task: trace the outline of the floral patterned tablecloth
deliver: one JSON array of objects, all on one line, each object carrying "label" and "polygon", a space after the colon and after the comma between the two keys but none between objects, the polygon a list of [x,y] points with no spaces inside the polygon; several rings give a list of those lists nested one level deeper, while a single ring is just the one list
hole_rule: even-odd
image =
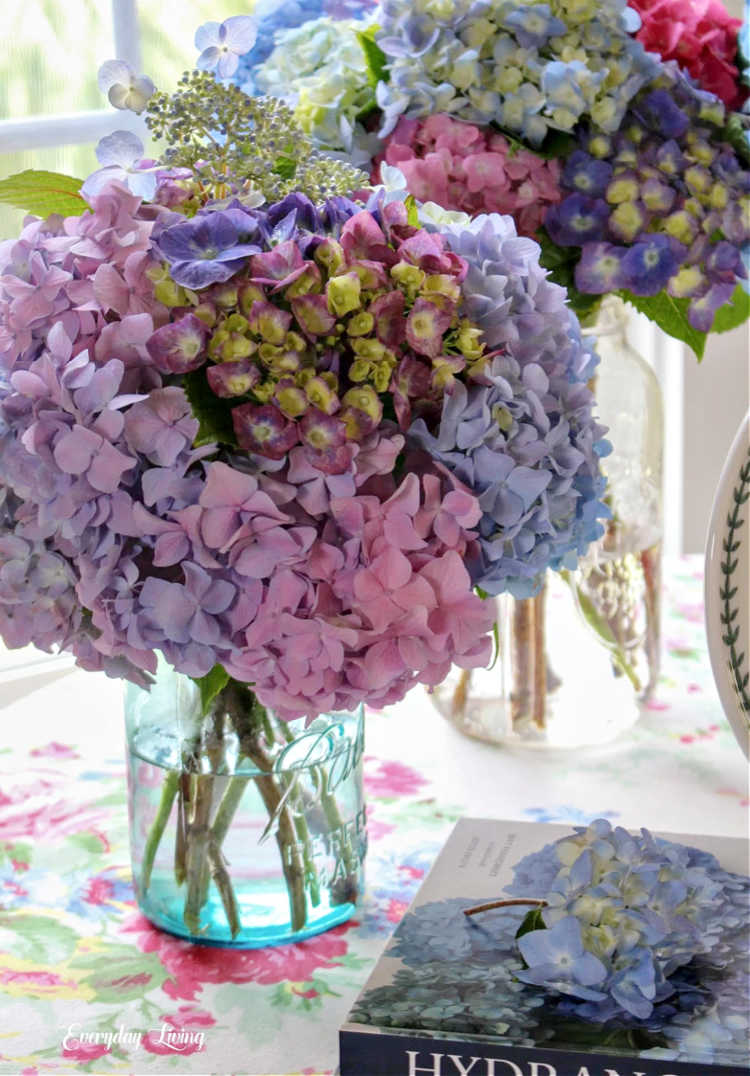
[{"label": "floral patterned tablecloth", "polygon": [[[699,559],[686,557],[669,572],[665,633],[666,657],[659,693],[636,728],[620,742],[594,751],[549,754],[501,751],[466,739],[434,713],[426,696],[417,693],[387,713],[368,716],[365,776],[369,805],[368,889],[360,915],[350,923],[298,945],[247,952],[194,946],[152,928],[135,908],[129,870],[120,684],[78,671],[54,671],[0,684],[3,732],[0,757],[0,1073],[123,1073],[314,1074],[331,1072],[337,1064],[337,1029],[452,825],[460,814],[577,823],[602,815],[628,826],[743,836],[747,833],[748,769],[720,709],[706,656]],[[112,1043],[90,1041],[110,1030]]]}]

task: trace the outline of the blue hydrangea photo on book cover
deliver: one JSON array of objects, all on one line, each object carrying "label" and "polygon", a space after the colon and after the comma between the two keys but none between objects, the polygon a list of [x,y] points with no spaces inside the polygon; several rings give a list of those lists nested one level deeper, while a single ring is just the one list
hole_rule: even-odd
[{"label": "blue hydrangea photo on book cover", "polygon": [[630,832],[601,819],[582,827],[462,819],[454,830],[341,1029],[341,1076],[722,1076],[750,1073],[750,885],[747,842],[735,838],[653,835],[647,830]]}]

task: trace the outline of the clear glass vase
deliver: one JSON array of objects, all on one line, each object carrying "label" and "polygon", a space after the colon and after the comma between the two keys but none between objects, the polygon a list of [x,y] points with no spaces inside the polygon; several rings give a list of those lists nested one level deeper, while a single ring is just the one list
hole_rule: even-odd
[{"label": "clear glass vase", "polygon": [[505,595],[496,599],[499,651],[492,670],[455,670],[432,694],[437,708],[467,734],[486,741],[508,745],[576,748],[607,743],[631,727],[654,689],[659,674],[660,654],[663,416],[661,389],[652,369],[627,341],[627,309],[619,299],[604,300],[597,323],[588,333],[596,336],[600,359],[595,386],[600,420],[607,428],[613,451],[602,463],[609,482],[607,500],[613,514],[602,539],[591,548],[575,572],[549,573],[543,590],[533,598],[517,600]]},{"label": "clear glass vase", "polygon": [[250,948],[301,940],[346,921],[354,912],[363,887],[363,864],[367,845],[362,781],[363,713],[322,715],[306,727],[303,720],[285,724],[263,709],[245,686],[230,681],[203,718],[197,686],[162,663],[150,692],[128,684],[125,697],[131,856],[139,909],[155,924],[169,932],[203,943]]}]

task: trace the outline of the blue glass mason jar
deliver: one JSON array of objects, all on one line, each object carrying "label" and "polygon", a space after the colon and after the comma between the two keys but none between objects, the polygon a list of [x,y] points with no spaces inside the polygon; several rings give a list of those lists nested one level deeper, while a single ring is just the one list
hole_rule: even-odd
[{"label": "blue glass mason jar", "polygon": [[138,903],[143,914],[156,925],[172,933],[201,943],[248,948],[298,941],[342,923],[353,915],[363,889],[363,866],[367,843],[362,779],[363,711],[322,715],[305,727],[305,720],[283,723],[259,704],[248,687],[230,680],[205,713],[196,684],[162,662],[150,691],[128,684],[125,701],[131,858]]}]

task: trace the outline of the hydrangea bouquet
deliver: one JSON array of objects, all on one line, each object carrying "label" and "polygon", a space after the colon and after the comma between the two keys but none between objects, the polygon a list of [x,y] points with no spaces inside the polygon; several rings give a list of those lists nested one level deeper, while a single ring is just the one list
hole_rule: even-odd
[{"label": "hydrangea bouquet", "polygon": [[[186,75],[171,96],[116,61],[100,71],[100,83],[116,106],[145,110],[148,126],[166,145],[159,159],[148,158],[133,135],[117,131],[97,147],[101,167],[83,182],[44,173],[26,173],[0,184],[1,197],[36,211],[19,236],[0,245],[0,632],[7,645],[69,650],[80,666],[148,685],[160,658],[200,688],[200,718],[184,749],[183,767],[196,775],[214,758],[219,718],[263,770],[262,740],[288,736],[284,722],[400,700],[414,684],[438,684],[453,662],[468,668],[489,662],[493,614],[478,594],[509,588],[531,592],[548,566],[572,563],[601,532],[604,444],[587,384],[597,361],[560,287],[546,278],[535,242],[517,235],[511,220],[492,214],[445,224],[381,187],[369,190],[367,176],[314,150],[282,102],[248,96],[201,70]],[[194,933],[207,895],[209,862],[234,937],[239,927],[232,885],[220,856],[235,795],[210,830],[211,794],[171,776],[145,854],[152,859],[176,796],[183,822],[175,873],[186,886],[185,925]],[[201,63],[227,75],[256,37],[253,22],[240,18],[201,31]],[[304,890],[316,880],[299,872],[289,884],[293,929],[304,926]],[[293,801],[281,786],[269,798],[275,823]],[[282,856],[291,854],[300,830],[279,825]]]},{"label": "hydrangea bouquet", "polygon": [[[541,263],[568,292],[569,303],[587,326],[609,332],[613,359],[621,350],[611,312],[625,300],[702,357],[708,334],[740,326],[750,314],[745,258],[750,258],[750,150],[746,138],[749,117],[739,112],[747,95],[738,48],[738,26],[718,1],[634,0],[527,2],[523,0],[383,0],[374,8],[362,3],[357,19],[335,20],[326,11],[291,29],[278,17],[273,30],[273,49],[241,66],[235,80],[249,93],[265,91],[284,97],[315,144],[370,171],[372,180],[443,211],[445,225],[494,213],[512,216],[518,233],[540,242]],[[613,515],[604,539],[573,583],[576,607],[588,624],[592,661],[610,663],[601,676],[624,728],[637,717],[636,698],[647,699],[658,681],[660,642],[660,517],[624,504],[636,480],[621,491],[613,480],[608,496]],[[545,638],[548,610],[541,592],[535,605],[505,610],[512,670],[505,670],[509,693],[481,674],[459,673],[434,696],[440,709],[467,731],[487,739],[548,735],[550,715],[578,710],[558,667],[565,656],[550,654]],[[617,421],[628,405],[620,391],[617,414],[604,416],[615,432],[612,474],[649,473],[657,486],[660,461],[625,460],[638,438],[622,448],[623,464],[618,464]],[[632,386],[633,402],[648,390]],[[626,676],[634,691],[619,690]],[[650,504],[646,489],[639,502]]]},{"label": "hydrangea bouquet", "polygon": [[[393,182],[396,167],[416,198],[468,213],[497,212],[514,216],[519,233],[535,236],[543,246],[542,262],[569,291],[570,300],[581,316],[595,314],[602,295],[619,294],[702,356],[707,331],[723,331],[745,321],[750,309],[739,284],[747,277],[739,254],[750,238],[750,160],[739,110],[748,93],[739,76],[738,20],[731,19],[718,0],[693,4],[686,0],[578,2],[520,3],[513,0],[462,0],[458,2],[383,0],[365,21],[333,24],[330,17],[313,18],[297,29],[277,31],[275,50],[239,79],[250,93],[260,88],[286,97],[317,144],[363,164],[371,157],[374,178]],[[335,33],[340,40],[336,48],[318,48]]]}]

